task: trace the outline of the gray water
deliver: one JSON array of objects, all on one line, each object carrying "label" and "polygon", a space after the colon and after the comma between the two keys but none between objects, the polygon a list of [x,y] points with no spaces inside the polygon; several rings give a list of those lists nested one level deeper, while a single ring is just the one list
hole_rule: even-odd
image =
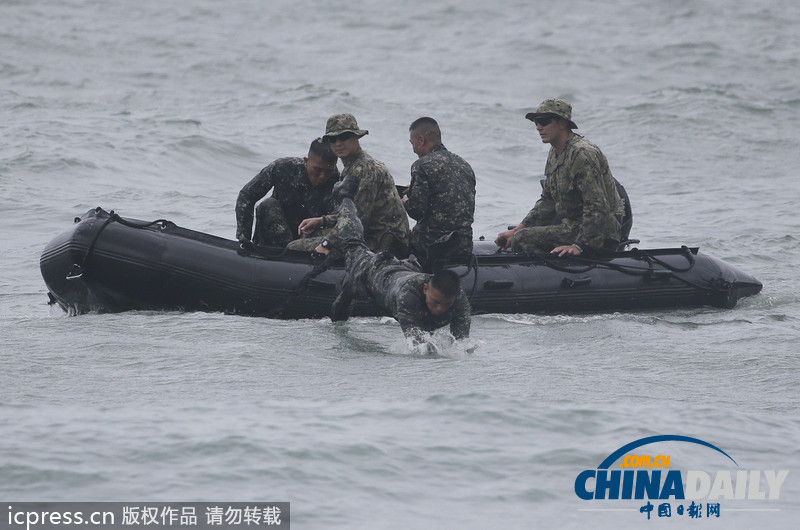
[{"label": "gray water", "polygon": [[[684,520],[646,519],[639,501],[581,501],[573,491],[575,477],[623,445],[648,435],[694,436],[724,449],[744,469],[789,469],[779,501],[721,501],[721,518],[694,520],[695,526],[791,528],[800,508],[799,325],[800,197],[800,5],[793,1],[437,2],[186,1],[4,0],[0,2],[0,264],[0,499],[15,501],[290,501],[295,528],[553,528],[685,526]],[[275,157],[302,156],[331,113],[352,112],[369,132],[361,146],[387,164],[398,183],[407,183],[414,155],[407,141],[407,125],[419,116],[433,115],[442,125],[445,145],[471,162],[478,178],[475,234],[490,237],[523,217],[537,197],[547,152],[524,115],[548,96],[569,99],[580,132],[601,147],[635,205],[634,236],[647,248],[693,245],[758,277],[765,289],[732,310],[700,309],[585,315],[484,315],[473,319],[471,351],[459,344],[432,359],[410,353],[394,320],[366,318],[335,325],[326,320],[281,321],[202,313],[137,312],[70,317],[49,306],[37,262],[44,244],[96,205],[138,219],[168,218],[179,225],[233,239],[234,201],[240,187]],[[718,470],[726,463],[700,446],[672,443],[647,449],[647,454],[672,454],[672,468]],[[588,507],[631,511],[582,511]]]}]

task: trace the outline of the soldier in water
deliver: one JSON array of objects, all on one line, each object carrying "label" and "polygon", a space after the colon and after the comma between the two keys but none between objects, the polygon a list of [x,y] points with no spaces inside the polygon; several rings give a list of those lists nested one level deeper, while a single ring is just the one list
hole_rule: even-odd
[{"label": "soldier in water", "polygon": [[358,188],[358,180],[350,174],[334,190],[334,198],[341,201],[337,209],[337,231],[346,252],[346,273],[341,292],[334,302],[330,318],[335,321],[347,320],[355,298],[370,298],[384,311],[398,321],[403,332],[413,345],[427,353],[435,353],[435,348],[424,340],[429,333],[448,324],[453,338],[461,339],[469,336],[471,321],[469,300],[461,287],[459,276],[451,270],[440,270],[433,274],[422,273],[417,265],[406,260],[397,260],[388,250],[376,254],[370,251],[363,239],[364,230],[353,200]]}]

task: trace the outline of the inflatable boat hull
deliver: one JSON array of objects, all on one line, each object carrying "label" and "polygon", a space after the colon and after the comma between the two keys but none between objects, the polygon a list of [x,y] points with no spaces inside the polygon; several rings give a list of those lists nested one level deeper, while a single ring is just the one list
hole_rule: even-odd
[{"label": "inflatable boat hull", "polygon": [[[53,239],[44,250],[39,264],[52,301],[73,315],[92,311],[161,310],[214,311],[247,315],[286,318],[315,318],[327,316],[341,285],[344,263],[334,263],[325,270],[306,253],[264,247],[242,248],[240,243],[179,227],[168,221],[145,222],[124,218],[97,208],[76,219],[71,229]],[[712,306],[731,308],[743,297],[758,294],[763,286],[758,280],[721,261],[689,248],[626,251],[593,258],[558,258],[545,255],[523,256],[497,252],[497,246],[488,242],[475,242],[475,253],[470,263],[448,263],[460,276],[475,313],[558,313],[624,311],[664,308]],[[354,308],[353,316],[381,315],[380,310],[370,302],[360,300]]]}]

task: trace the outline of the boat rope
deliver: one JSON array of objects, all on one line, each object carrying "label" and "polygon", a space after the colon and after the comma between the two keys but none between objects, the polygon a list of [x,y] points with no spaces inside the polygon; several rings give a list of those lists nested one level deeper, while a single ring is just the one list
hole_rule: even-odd
[{"label": "boat rope", "polygon": [[544,262],[546,266],[562,272],[577,273],[587,272],[597,267],[610,269],[630,275],[639,276],[650,274],[654,271],[653,264],[657,264],[672,272],[687,272],[694,267],[695,261],[690,250],[687,246],[681,246],[681,253],[687,260],[688,266],[681,268],[672,265],[645,251],[635,249],[631,251],[632,257],[647,263],[647,267],[641,267],[633,265],[622,265],[598,259],[571,255],[570,260],[587,265],[583,268],[577,268],[559,264],[550,254],[533,253],[528,255],[537,258]]},{"label": "boat rope", "polygon": [[[655,263],[663,268],[662,272],[669,271],[669,273],[682,273],[690,271],[695,266],[695,259],[691,251],[687,246],[683,245],[680,250],[682,256],[687,260],[688,265],[684,267],[673,266],[648,252],[637,249],[630,250],[632,257],[646,263],[647,267],[640,267],[633,265],[622,265],[598,259],[576,256],[570,257],[574,261],[586,264],[584,268],[579,269],[558,264],[549,254],[530,254],[544,261],[546,266],[562,272],[575,273],[584,273],[598,267],[615,270],[621,273],[635,276],[650,277],[657,280],[660,271],[654,268]],[[676,274],[669,274],[669,277],[692,287],[709,292],[730,292],[731,283],[720,278],[713,281],[708,285],[702,285],[684,278]]]},{"label": "boat rope", "polygon": [[474,278],[472,288],[468,296],[468,301],[471,303],[477,287],[478,283],[478,273],[479,265],[477,257],[474,253],[471,256],[467,269],[467,270],[464,274],[459,276],[459,278],[464,278],[469,274],[472,269],[474,269]]},{"label": "boat rope", "polygon": [[[140,223],[133,223],[122,218],[112,210],[108,214],[108,216],[93,237],[82,259],[80,264],[74,263],[71,267],[66,277],[67,280],[72,280],[81,279],[87,268],[87,262],[92,253],[101,234],[110,223],[116,222],[132,228],[146,228],[151,226],[158,225],[163,229],[171,222],[161,219],[152,222]],[[102,208],[95,208],[95,213],[98,214],[103,211]],[[76,217],[74,222],[79,223],[82,218]]]}]

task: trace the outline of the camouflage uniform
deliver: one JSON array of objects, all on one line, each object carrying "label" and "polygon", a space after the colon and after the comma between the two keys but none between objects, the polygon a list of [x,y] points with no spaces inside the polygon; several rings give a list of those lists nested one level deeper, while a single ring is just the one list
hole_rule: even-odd
[{"label": "camouflage uniform", "polygon": [[303,219],[321,216],[334,211],[334,203],[331,197],[331,190],[338,177],[338,173],[319,187],[315,187],[310,183],[303,158],[280,158],[271,163],[242,188],[236,201],[237,239],[250,239],[252,230],[254,205],[274,187],[272,196],[260,204],[256,210],[256,228],[252,238],[256,244],[284,247],[297,236],[298,226]]},{"label": "camouflage uniform", "polygon": [[512,242],[512,251],[517,252],[548,252],[560,245],[574,244],[583,249],[604,249],[613,250],[619,242],[623,206],[606,159],[598,147],[574,132],[570,132],[566,145],[560,154],[552,147],[549,152],[541,197],[522,222],[525,227],[515,233]]},{"label": "camouflage uniform", "polygon": [[[385,165],[374,159],[361,149],[352,159],[345,163],[342,177],[351,174],[357,177],[360,183],[358,192],[354,199],[360,220],[365,228],[363,237],[369,249],[376,252],[387,250],[402,258],[408,254],[409,228],[408,218],[404,209],[393,179]],[[338,228],[334,228],[325,235],[294,241],[288,248],[311,251],[324,239],[328,239],[332,248],[343,249],[338,232]],[[331,227],[337,224],[337,215],[324,215],[323,227]]]},{"label": "camouflage uniform", "polygon": [[346,250],[347,272],[352,282],[356,297],[365,298],[369,296],[382,309],[398,321],[405,335],[418,344],[424,341],[426,333],[449,324],[451,334],[457,339],[468,337],[471,323],[471,309],[467,296],[462,289],[455,302],[445,314],[438,316],[431,314],[426,305],[423,285],[430,281],[431,275],[420,272],[417,265],[406,260],[398,260],[388,251],[373,253],[366,246],[363,239],[363,228],[353,201],[344,198],[338,210],[336,230]]},{"label": "camouflage uniform", "polygon": [[412,252],[422,259],[426,258],[428,248],[434,241],[455,230],[459,237],[459,245],[452,254],[459,256],[467,256],[472,253],[473,239],[472,224],[474,219],[476,179],[473,170],[467,162],[457,155],[448,151],[442,143],[437,143],[428,154],[413,163],[411,169],[411,183],[405,208],[410,216],[418,221],[412,231],[410,241]]}]

